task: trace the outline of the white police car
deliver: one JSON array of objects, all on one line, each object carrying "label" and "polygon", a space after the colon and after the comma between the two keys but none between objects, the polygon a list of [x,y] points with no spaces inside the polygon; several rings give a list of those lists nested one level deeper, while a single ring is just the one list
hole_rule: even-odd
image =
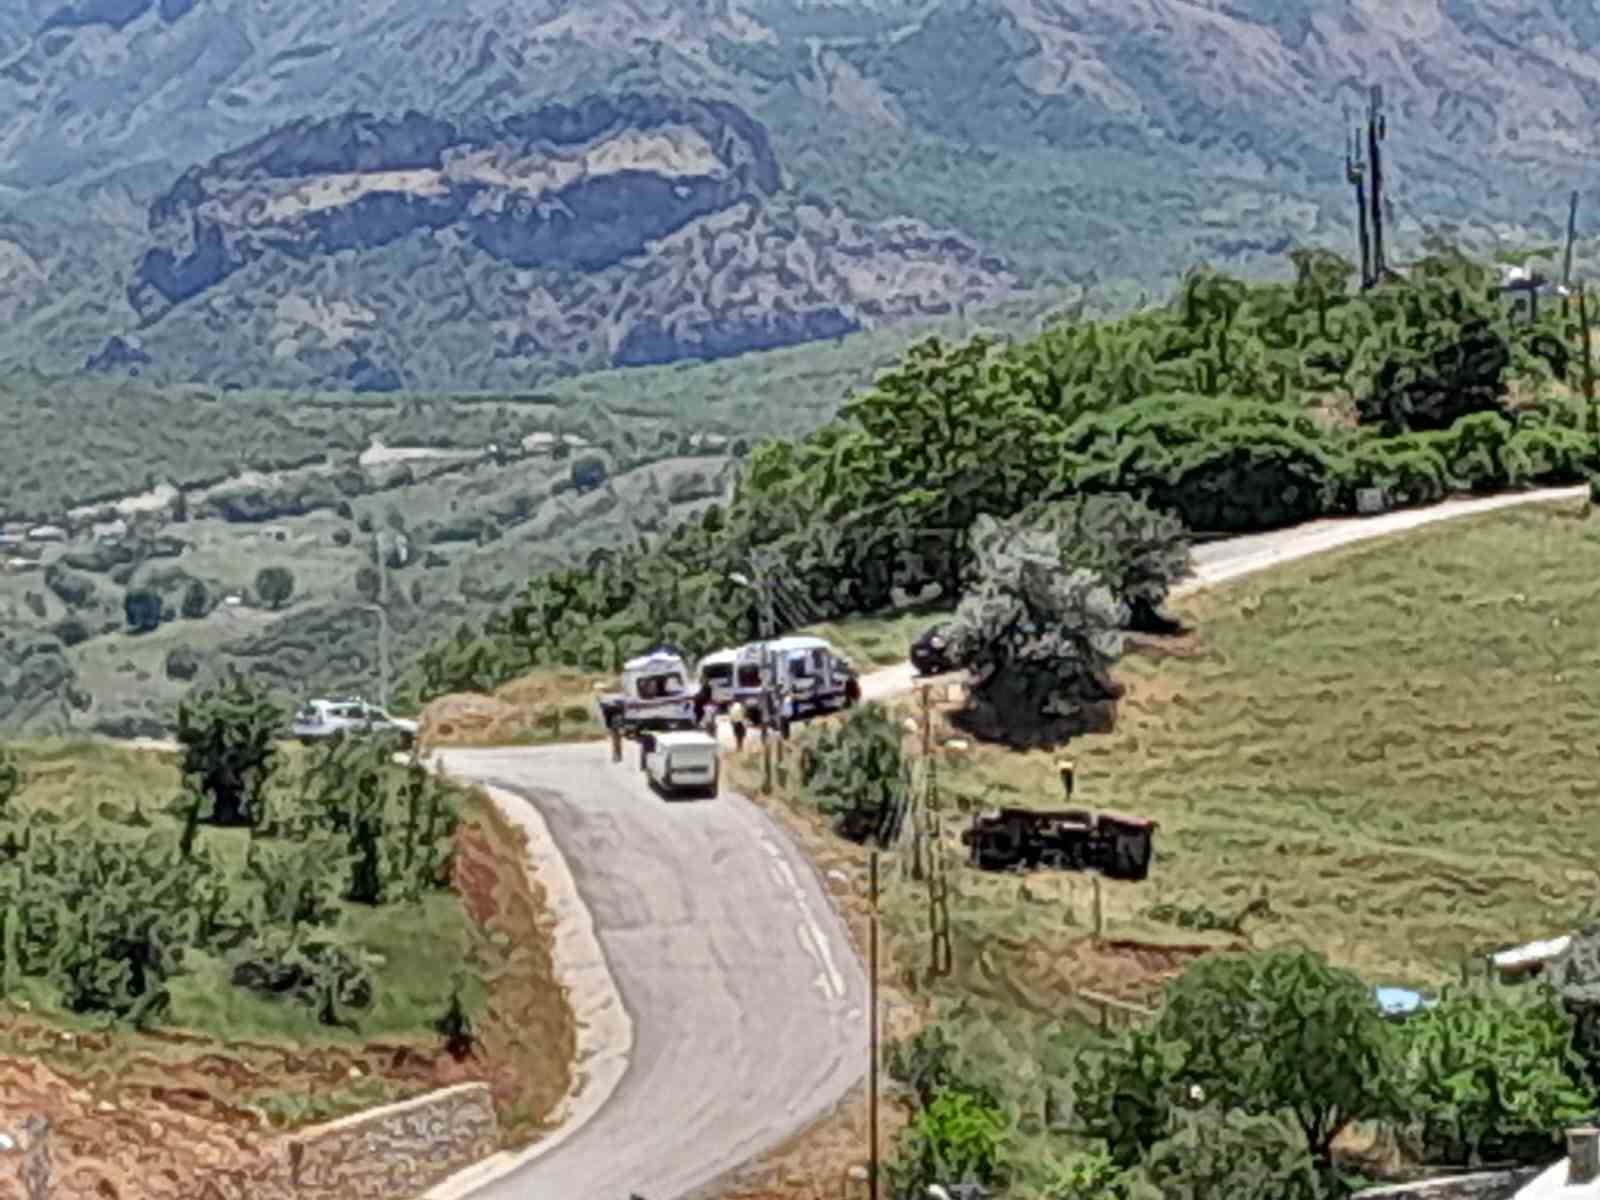
[{"label": "white police car", "polygon": [[314,699],[309,701],[295,714],[291,728],[292,735],[306,745],[324,741],[340,733],[355,735],[376,734],[393,736],[403,748],[411,748],[419,730],[416,722],[390,716],[381,709],[356,697],[332,699]]}]

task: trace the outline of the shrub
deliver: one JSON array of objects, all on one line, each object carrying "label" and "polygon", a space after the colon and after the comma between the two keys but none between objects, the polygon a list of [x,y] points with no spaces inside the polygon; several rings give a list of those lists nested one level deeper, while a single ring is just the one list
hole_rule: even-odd
[{"label": "shrub", "polygon": [[886,846],[893,838],[908,790],[907,765],[901,751],[903,732],[881,705],[868,704],[852,710],[842,725],[823,731],[812,744],[802,747],[800,759],[800,780],[803,788],[823,812],[835,817],[841,833],[861,841],[873,836]]},{"label": "shrub", "polygon": [[888,1173],[893,1194],[905,1196],[924,1196],[929,1185],[974,1182],[988,1187],[1004,1183],[1009,1170],[1010,1130],[1001,1108],[987,1096],[956,1090],[938,1092],[929,1105],[918,1111],[902,1135]]},{"label": "shrub", "polygon": [[293,573],[287,568],[276,566],[261,568],[255,579],[255,591],[260,600],[273,610],[281,608],[292,596],[295,588],[295,579]]},{"label": "shrub", "polygon": [[92,604],[97,593],[92,580],[62,569],[59,565],[51,564],[44,571],[44,582],[68,608],[83,608]]},{"label": "shrub", "polygon": [[181,600],[180,611],[183,617],[191,620],[200,619],[206,616],[210,610],[210,596],[206,585],[199,579],[190,579],[186,586]]},{"label": "shrub", "polygon": [[1058,488],[1113,492],[1143,496],[1153,507],[1175,513],[1190,530],[1242,532],[1291,524],[1324,514],[1337,494],[1338,456],[1310,416],[1272,403],[1170,392],[1149,396],[1117,409],[1076,421],[1060,439],[1062,465]]},{"label": "shrub", "polygon": [[1485,1160],[1541,1161],[1555,1150],[1559,1129],[1589,1113],[1597,1098],[1593,1087],[1575,1082],[1582,1065],[1572,1048],[1573,1023],[1546,988],[1513,993],[1498,987],[1479,987],[1447,990],[1437,1005],[1413,1017],[1402,1028],[1406,1067],[1404,1108],[1415,1124],[1429,1161],[1471,1166]]},{"label": "shrub", "polygon": [[167,678],[178,681],[186,681],[194,679],[198,673],[201,665],[200,657],[191,647],[179,646],[168,651],[165,657],[164,670]]},{"label": "shrub", "polygon": [[130,590],[124,597],[124,610],[127,623],[131,631],[137,634],[152,631],[159,627],[162,618],[163,604],[161,595],[147,588]]},{"label": "shrub", "polygon": [[320,1023],[330,1026],[348,1025],[345,1010],[369,1008],[375,995],[370,969],[349,950],[321,936],[308,936],[282,929],[269,929],[256,936],[234,966],[230,977],[233,985],[268,994],[289,996],[317,1012]]},{"label": "shrub", "polygon": [[76,617],[69,617],[56,625],[52,631],[65,647],[70,648],[81,644],[89,639],[91,635],[90,631],[83,621]]},{"label": "shrub", "polygon": [[1451,487],[1448,468],[1442,453],[1419,435],[1405,435],[1397,438],[1362,440],[1350,450],[1342,470],[1345,489],[1352,495],[1360,488],[1382,488],[1399,503],[1429,503],[1447,496]]},{"label": "shrub", "polygon": [[1596,451],[1594,440],[1577,430],[1551,425],[1531,425],[1518,429],[1509,439],[1503,452],[1508,482],[1519,485],[1533,483],[1570,484],[1582,482],[1595,459]]}]

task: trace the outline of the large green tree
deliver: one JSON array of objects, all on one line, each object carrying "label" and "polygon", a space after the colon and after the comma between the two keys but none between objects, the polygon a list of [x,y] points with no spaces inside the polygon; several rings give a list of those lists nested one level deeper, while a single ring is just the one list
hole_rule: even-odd
[{"label": "large green tree", "polygon": [[1300,1133],[1304,1151],[1321,1170],[1330,1167],[1333,1140],[1354,1120],[1394,1118],[1401,1106],[1400,1045],[1396,1032],[1379,1014],[1370,988],[1351,973],[1331,966],[1319,955],[1298,949],[1239,955],[1219,955],[1199,960],[1168,988],[1158,1020],[1150,1029],[1135,1032],[1109,1053],[1085,1056],[1078,1108],[1092,1134],[1104,1138],[1117,1161],[1131,1167],[1152,1146],[1169,1135],[1181,1110],[1201,1105],[1246,1116],[1288,1119]]},{"label": "large green tree", "polygon": [[1084,704],[1115,698],[1117,690],[1108,673],[1123,649],[1121,633],[1129,611],[1091,569],[1062,570],[1056,536],[1047,530],[982,517],[973,525],[972,546],[976,561],[970,587],[957,609],[949,634],[954,660],[972,674],[971,699],[966,717],[974,733],[1018,744],[1050,744],[1080,727]]},{"label": "large green tree", "polygon": [[262,814],[266,789],[279,761],[274,739],[281,733],[285,712],[266,690],[235,671],[219,685],[187,694],[179,706],[177,738],[182,748],[182,769],[187,784],[210,805],[210,820],[224,826],[255,824]]}]

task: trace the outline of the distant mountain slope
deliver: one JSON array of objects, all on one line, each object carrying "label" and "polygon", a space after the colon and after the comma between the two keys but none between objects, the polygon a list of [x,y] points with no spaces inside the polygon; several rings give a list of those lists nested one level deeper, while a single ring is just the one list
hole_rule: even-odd
[{"label": "distant mountain slope", "polygon": [[868,224],[829,204],[778,192],[781,172],[762,126],[734,105],[628,94],[549,106],[499,122],[448,121],[415,113],[391,121],[360,114],[292,125],[189,171],[151,206],[147,243],[127,290],[130,319],[86,361],[92,369],[247,386],[352,387],[363,392],[516,385],[537,372],[665,363],[687,358],[715,358],[839,336],[907,317],[936,315],[1003,299],[1018,287],[1005,263],[962,236],[912,219]]},{"label": "distant mountain slope", "polygon": [[[1600,16],[1572,0],[993,0],[343,0],[13,0],[0,15],[0,288],[10,286],[0,361],[77,368],[88,360],[220,377],[200,359],[160,344],[186,304],[228,303],[226,325],[249,324],[261,337],[225,350],[241,364],[280,364],[258,382],[341,380],[360,352],[328,376],[272,348],[281,306],[363,304],[387,338],[419,347],[452,321],[452,306],[369,303],[378,281],[434,272],[462,237],[482,254],[463,267],[473,279],[533,270],[520,302],[544,311],[615,277],[621,257],[759,196],[870,224],[907,218],[957,233],[969,249],[925,273],[948,291],[901,305],[913,311],[1003,291],[999,278],[969,265],[989,255],[1006,260],[1021,283],[1161,283],[1198,258],[1259,272],[1296,242],[1354,248],[1342,145],[1372,82],[1386,89],[1392,238],[1401,254],[1445,220],[1479,243],[1559,236],[1566,190],[1600,183],[1583,138],[1600,120]],[[631,181],[611,194],[632,213],[599,257],[531,261],[524,248],[537,240],[507,204],[521,185],[490,185],[472,157],[528,150],[515,127],[548,104],[635,94],[685,113],[740,112],[761,132],[777,173],[772,190],[704,180],[694,198],[646,205]],[[448,162],[426,154],[431,183],[302,216],[307,190],[367,181],[264,182],[250,155],[302,155],[329,130],[357,139],[397,127],[427,141],[423,128],[449,129],[462,150]],[[483,314],[504,335],[470,334],[466,357],[489,372],[598,364],[617,344],[613,320],[580,301],[577,316],[523,318],[496,301]],[[889,303],[909,260],[894,253],[879,282],[806,302],[841,312]],[[729,333],[674,334],[660,355],[773,342],[740,319]],[[473,386],[470,373],[388,363],[412,386]],[[140,323],[182,300],[178,312],[147,330],[142,351],[126,341]],[[723,171],[743,132],[708,142]],[[328,283],[307,293],[303,278],[314,268]],[[150,232],[144,214],[166,192]]]}]

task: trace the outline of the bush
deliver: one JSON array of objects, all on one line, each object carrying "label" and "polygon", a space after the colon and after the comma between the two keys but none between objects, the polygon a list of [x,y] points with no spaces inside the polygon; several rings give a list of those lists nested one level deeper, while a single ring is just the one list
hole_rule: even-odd
[{"label": "bush", "polygon": [[1006,1182],[1011,1134],[1004,1114],[990,1097],[958,1090],[940,1091],[928,1106],[919,1110],[903,1133],[888,1172],[892,1195],[909,1197],[925,1195],[929,1185],[975,1182],[988,1187]]},{"label": "bush", "polygon": [[192,620],[201,619],[209,613],[211,605],[209,592],[206,586],[200,579],[190,579],[185,587],[180,606],[180,612],[184,618]]},{"label": "bush", "polygon": [[255,579],[255,591],[260,600],[273,610],[277,610],[292,597],[295,586],[294,574],[287,568],[276,566],[261,568]]},{"label": "bush", "polygon": [[201,665],[200,657],[191,647],[179,646],[168,651],[165,657],[164,670],[167,678],[177,681],[186,681],[194,679],[198,673]]},{"label": "bush", "polygon": [[89,639],[91,635],[90,631],[83,621],[76,617],[69,617],[56,625],[52,631],[65,647],[70,648],[81,644]]},{"label": "bush", "polygon": [[147,588],[130,590],[124,597],[124,610],[128,627],[135,634],[150,632],[159,627],[162,618],[163,604],[161,595]]},{"label": "bush", "polygon": [[211,805],[211,820],[220,825],[254,825],[260,817],[267,785],[278,765],[276,742],[285,715],[268,693],[236,673],[218,686],[186,696],[179,706],[177,739],[182,747],[182,769],[185,780]]},{"label": "bush", "polygon": [[1275,1118],[1208,1109],[1195,1112],[1181,1112],[1172,1133],[1155,1144],[1133,1175],[1135,1179],[1146,1181],[1163,1197],[1225,1197],[1229,1200],[1320,1200],[1329,1194],[1303,1144],[1296,1144],[1295,1133]]},{"label": "bush", "polygon": [[1073,424],[1061,438],[1061,489],[1124,493],[1144,497],[1153,507],[1176,514],[1190,530],[1214,532],[1246,532],[1292,524],[1319,516],[1329,509],[1337,493],[1339,458],[1309,415],[1264,402],[1178,393],[1148,396],[1111,412],[1094,414]]},{"label": "bush", "polygon": [[875,837],[882,846],[893,841],[908,792],[908,765],[902,754],[903,731],[880,705],[869,704],[853,709],[843,723],[822,732],[813,743],[802,747],[800,758],[800,781],[806,792],[824,813],[834,817],[840,833],[857,841]]},{"label": "bush", "polygon": [[1519,429],[1509,438],[1503,453],[1507,479],[1511,484],[1573,484],[1583,482],[1596,457],[1596,447],[1593,439],[1576,430],[1552,425],[1530,425]]},{"label": "bush", "polygon": [[94,602],[96,591],[93,580],[71,573],[52,563],[44,571],[44,582],[67,607],[77,609],[86,608]]},{"label": "bush", "polygon": [[285,929],[270,929],[256,936],[233,968],[230,980],[234,985],[271,995],[289,996],[317,1012],[319,1021],[326,1026],[349,1025],[346,1010],[370,1008],[375,993],[370,969],[349,950],[325,938],[301,935]]},{"label": "bush", "polygon": [[1546,988],[1517,991],[1482,986],[1447,990],[1436,1005],[1408,1020],[1402,1028],[1405,1058],[1404,1105],[1430,1162],[1474,1166],[1483,1161],[1541,1162],[1556,1151],[1560,1129],[1590,1113],[1597,1096],[1592,1086],[1575,1082],[1583,1067],[1572,1047],[1573,1023]]},{"label": "bush", "polygon": [[1438,449],[1417,435],[1408,435],[1397,438],[1362,440],[1351,449],[1342,471],[1345,488],[1352,497],[1355,491],[1364,488],[1381,488],[1399,503],[1431,503],[1448,495],[1451,485],[1447,464]]}]

